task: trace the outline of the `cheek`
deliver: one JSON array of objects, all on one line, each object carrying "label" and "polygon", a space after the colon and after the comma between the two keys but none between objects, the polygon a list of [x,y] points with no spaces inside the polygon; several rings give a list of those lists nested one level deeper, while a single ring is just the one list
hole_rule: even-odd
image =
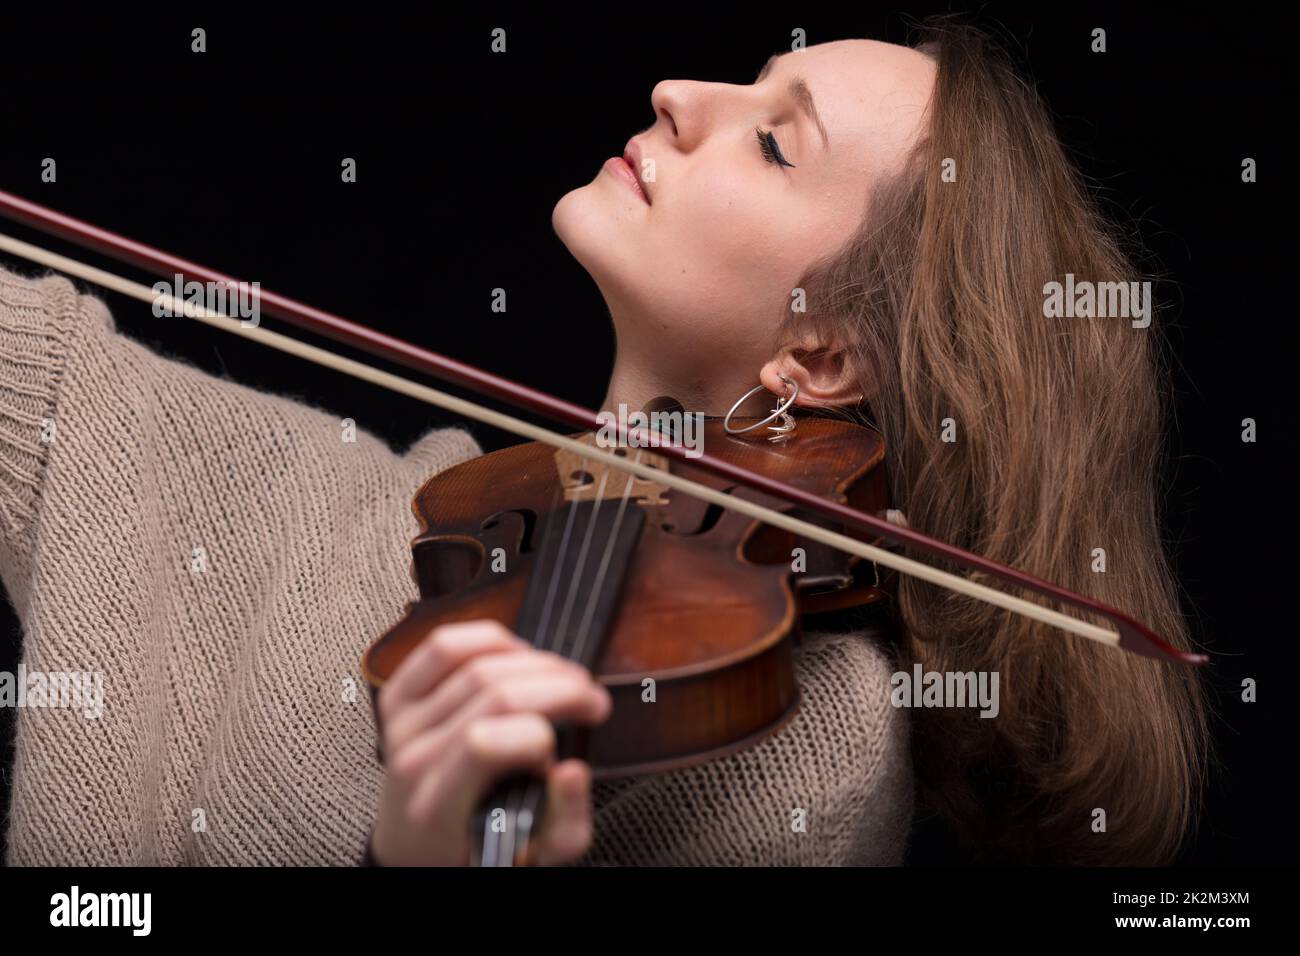
[{"label": "cheek", "polygon": [[693,182],[685,205],[673,204],[666,231],[694,252],[727,272],[739,274],[773,265],[772,259],[781,255],[780,230],[782,203],[771,185],[734,175],[709,175],[699,177]]},{"label": "cheek", "polygon": [[697,303],[715,315],[732,314],[750,319],[758,312],[778,310],[810,258],[793,238],[788,223],[799,218],[782,184],[733,174],[696,175],[686,188],[652,210],[646,235],[648,258],[654,262],[659,276],[693,295]]}]

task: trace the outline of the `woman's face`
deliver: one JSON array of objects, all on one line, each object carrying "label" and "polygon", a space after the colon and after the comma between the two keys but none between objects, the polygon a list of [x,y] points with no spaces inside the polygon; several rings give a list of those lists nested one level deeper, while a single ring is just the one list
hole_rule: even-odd
[{"label": "woman's face", "polygon": [[920,131],[934,76],[933,61],[910,48],[868,40],[830,42],[774,57],[752,85],[674,80],[661,81],[651,93],[656,122],[629,142],[629,154],[645,196],[629,182],[622,162],[607,163],[591,183],[566,194],[553,209],[553,225],[560,238],[596,281],[611,310],[617,334],[620,364],[638,367],[640,375],[697,408],[751,388],[770,355],[772,338],[801,276],[817,259],[833,254],[859,227],[874,185],[899,168]]}]

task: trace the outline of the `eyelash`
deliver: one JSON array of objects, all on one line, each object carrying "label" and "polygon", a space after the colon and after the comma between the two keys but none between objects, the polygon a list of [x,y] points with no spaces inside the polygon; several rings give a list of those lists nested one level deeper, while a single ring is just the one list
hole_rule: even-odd
[{"label": "eyelash", "polygon": [[767,162],[792,168],[796,168],[794,164],[786,160],[773,134],[769,131],[765,131],[760,127],[756,127],[755,131],[763,157]]}]

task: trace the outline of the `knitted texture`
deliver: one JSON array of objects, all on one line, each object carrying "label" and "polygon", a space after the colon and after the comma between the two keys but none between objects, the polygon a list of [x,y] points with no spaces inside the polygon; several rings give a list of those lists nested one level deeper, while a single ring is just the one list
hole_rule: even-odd
[{"label": "knitted texture", "polygon": [[[481,452],[471,436],[458,428],[432,431],[400,456],[363,430],[348,442],[340,420],[325,412],[205,374],[117,334],[106,306],[59,277],[28,279],[0,269],[0,576],[22,623],[25,672],[103,674],[103,709],[97,718],[77,708],[24,706],[17,713],[8,863],[42,865],[355,864],[361,860],[383,779],[359,656],[416,595],[410,576],[411,498],[427,477]],[[905,718],[888,701],[890,662],[869,634],[808,635],[795,656],[803,695],[800,713],[783,729],[749,750],[706,765],[647,778],[597,783],[593,790],[596,840],[584,862],[594,864],[899,863],[911,817],[912,786]]]}]

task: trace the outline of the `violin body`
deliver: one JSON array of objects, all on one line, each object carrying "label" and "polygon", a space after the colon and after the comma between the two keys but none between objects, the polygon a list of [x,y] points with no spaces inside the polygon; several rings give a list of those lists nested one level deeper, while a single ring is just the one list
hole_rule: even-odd
[{"label": "violin body", "polygon": [[[413,541],[413,573],[420,592],[401,620],[368,649],[362,667],[374,695],[401,662],[438,624],[485,618],[498,620],[532,643],[584,663],[612,695],[611,717],[597,728],[570,728],[572,749],[589,762],[596,778],[669,770],[722,756],[757,742],[790,719],[799,702],[791,655],[800,612],[870,602],[884,596],[877,584],[858,584],[854,571],[860,560],[625,473],[539,443],[525,443],[470,460],[429,479],[412,503],[421,531]],[[705,441],[710,453],[872,514],[887,508],[883,439],[870,429],[837,420],[809,418],[800,421],[797,435],[781,443],[726,434],[719,420],[705,421]],[[782,510],[789,504],[673,461],[673,470],[709,486]],[[659,470],[670,465],[651,450],[618,449]]]}]

